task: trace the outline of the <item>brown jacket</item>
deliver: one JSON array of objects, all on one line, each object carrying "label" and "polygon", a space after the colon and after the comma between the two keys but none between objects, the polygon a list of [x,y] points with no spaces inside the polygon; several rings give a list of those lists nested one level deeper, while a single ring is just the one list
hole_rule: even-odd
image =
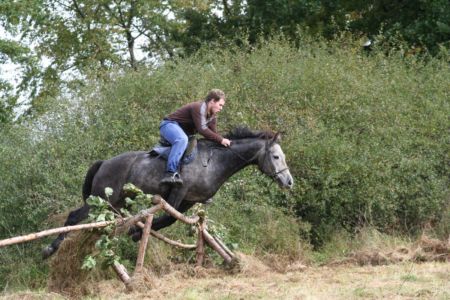
[{"label": "brown jacket", "polygon": [[215,115],[211,116],[208,119],[207,112],[207,106],[206,102],[202,101],[198,101],[187,104],[183,106],[174,112],[170,114],[163,119],[167,120],[176,121],[180,126],[188,135],[192,135],[198,132],[206,138],[210,140],[216,141],[217,143],[221,143],[223,137],[217,133],[217,120]]}]

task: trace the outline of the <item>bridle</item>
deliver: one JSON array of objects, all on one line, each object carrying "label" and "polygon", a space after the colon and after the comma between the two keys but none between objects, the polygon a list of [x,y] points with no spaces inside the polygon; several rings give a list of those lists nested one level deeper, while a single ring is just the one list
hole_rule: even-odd
[{"label": "bridle", "polygon": [[[262,149],[258,150],[255,155],[254,155],[249,159],[244,158],[243,156],[234,150],[230,147],[224,148],[230,151],[246,163],[248,163],[252,161],[257,157],[258,157],[261,151],[263,151],[265,151],[264,156],[264,161],[266,161],[267,156],[269,152],[269,150],[266,143],[266,147],[264,147],[264,150]],[[269,174],[266,174],[270,177],[274,179],[277,179],[277,175],[287,170],[289,170],[289,167],[286,167],[278,171],[276,171],[276,170]]]},{"label": "bridle", "polygon": [[[287,170],[289,170],[289,167],[286,167],[278,171],[276,171],[276,170],[270,174],[267,175],[275,180],[276,178],[277,180],[277,175]],[[267,156],[269,152],[269,150],[266,146],[265,148],[264,161],[266,161]]]}]

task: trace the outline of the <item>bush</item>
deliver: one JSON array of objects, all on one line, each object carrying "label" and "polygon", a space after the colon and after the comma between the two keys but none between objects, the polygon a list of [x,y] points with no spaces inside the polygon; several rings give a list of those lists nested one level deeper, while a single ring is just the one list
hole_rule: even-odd
[{"label": "bush", "polygon": [[[363,225],[370,225],[383,232],[416,232],[426,224],[439,224],[448,213],[450,150],[448,118],[449,112],[449,69],[445,60],[430,59],[426,62],[394,55],[388,56],[374,51],[368,57],[354,47],[357,41],[335,44],[303,39],[298,49],[281,40],[266,41],[254,49],[226,49],[204,50],[191,58],[169,62],[159,69],[112,73],[110,82],[104,83],[93,81],[76,95],[47,100],[48,108],[46,113],[34,119],[1,129],[0,156],[0,179],[1,197],[0,238],[48,228],[48,217],[81,205],[80,189],[86,171],[93,161],[108,158],[125,151],[149,149],[158,139],[158,124],[163,116],[188,101],[203,98],[208,90],[215,87],[223,89],[228,97],[225,109],[219,117],[219,131],[224,132],[241,123],[255,129],[272,129],[284,132],[282,146],[295,181],[294,189],[287,192],[279,190],[253,168],[235,175],[216,197],[213,215],[217,222],[226,226],[231,240],[249,251],[272,251],[291,254],[298,250],[299,236],[318,246],[324,243],[338,227],[350,232]],[[33,243],[22,247],[36,257],[41,244]],[[12,251],[2,249],[2,257],[12,255]],[[1,279],[0,288],[6,285]]]}]

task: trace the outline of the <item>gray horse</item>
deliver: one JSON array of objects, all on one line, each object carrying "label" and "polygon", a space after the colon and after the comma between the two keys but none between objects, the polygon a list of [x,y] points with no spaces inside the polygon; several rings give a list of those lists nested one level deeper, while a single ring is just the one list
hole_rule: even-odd
[{"label": "gray horse", "polygon": [[[262,172],[271,177],[283,188],[292,188],[293,180],[286,163],[284,154],[278,142],[279,134],[261,131],[252,131],[244,127],[237,127],[225,137],[233,141],[231,147],[226,148],[208,140],[199,140],[197,147],[197,155],[194,161],[182,167],[183,185],[171,188],[160,184],[166,165],[166,161],[160,158],[150,156],[148,152],[140,151],[124,153],[108,160],[95,162],[88,170],[83,187],[84,206],[70,213],[64,225],[68,226],[77,224],[88,216],[89,208],[85,201],[90,195],[99,196],[105,198],[104,192],[106,187],[113,188],[114,194],[108,198],[113,207],[120,208],[125,204],[122,188],[126,183],[132,183],[148,194],[159,194],[180,212],[185,212],[197,202],[204,202],[211,198],[219,189],[224,182],[235,173],[249,165],[257,165]],[[174,223],[176,219],[167,215],[163,215],[155,219],[152,225],[152,230],[158,230]],[[56,251],[66,235],[61,233],[52,243],[43,250],[43,258],[49,257]],[[138,231],[134,233],[133,239],[137,241],[142,233]]]}]

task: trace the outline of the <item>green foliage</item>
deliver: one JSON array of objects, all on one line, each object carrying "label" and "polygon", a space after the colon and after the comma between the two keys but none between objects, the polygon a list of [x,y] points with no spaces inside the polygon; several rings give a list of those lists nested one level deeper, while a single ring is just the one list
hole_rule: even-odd
[{"label": "green foliage", "polygon": [[364,2],[344,1],[345,13],[353,12],[349,20],[347,17],[348,26],[351,30],[373,36],[377,35],[381,31],[384,37],[388,39],[394,38],[400,36],[406,41],[412,53],[423,51],[420,47],[424,47],[436,54],[439,49],[439,45],[443,44],[449,47],[450,25],[450,2],[443,0],[432,0],[420,1],[416,0],[405,3],[398,2],[370,1]]},{"label": "green foliage", "polygon": [[[395,51],[387,57],[382,49],[375,49],[370,56],[359,52],[360,41],[345,37],[334,44],[304,36],[296,48],[282,39],[263,42],[256,47],[204,50],[189,58],[174,60],[157,69],[128,72],[112,72],[108,82],[91,81],[75,95],[46,99],[45,114],[22,123],[0,128],[0,212],[0,237],[5,238],[51,227],[49,217],[80,205],[81,199],[79,192],[87,169],[96,159],[106,159],[125,151],[149,149],[159,140],[158,124],[165,115],[181,105],[204,97],[208,90],[215,87],[223,89],[227,95],[226,107],[219,117],[219,131],[225,132],[239,124],[245,124],[255,129],[270,129],[284,132],[281,143],[296,184],[291,191],[283,191],[253,167],[237,174],[222,188],[208,212],[211,218],[226,228],[222,230],[227,243],[249,252],[264,253],[271,252],[296,256],[302,240],[309,240],[317,246],[324,244],[339,229],[352,233],[356,228],[368,224],[385,233],[415,233],[427,224],[436,225],[448,220],[450,142],[448,132],[449,100],[449,72],[447,59],[407,57]],[[22,252],[38,260],[39,249],[46,241],[21,245]],[[2,250],[2,260],[17,256],[12,248]],[[11,276],[12,269],[7,267],[0,284],[2,289]],[[440,234],[448,235],[448,227],[440,226]]]},{"label": "green foliage", "polygon": [[[103,268],[111,266],[117,261],[118,262],[120,258],[116,253],[116,248],[117,250],[119,240],[115,236],[111,236],[116,225],[110,225],[101,229],[102,233],[103,233],[94,245],[98,252],[94,254],[86,256],[82,265],[82,269],[89,270],[94,269],[97,264],[97,259],[101,260],[101,264]],[[89,220],[93,222],[114,221],[119,215],[111,211],[111,207],[107,201],[97,196],[91,196],[85,201],[90,205]],[[114,191],[108,187],[105,190],[105,196],[110,197]]]},{"label": "green foliage", "polygon": [[[18,92],[27,95],[32,106],[30,113],[39,114],[44,111],[45,101],[49,96],[56,96],[63,92],[76,91],[86,78],[100,79],[108,76],[108,72],[111,68],[136,69],[143,65],[151,65],[161,57],[173,56],[178,42],[167,39],[168,32],[183,25],[178,20],[168,17],[169,13],[191,5],[186,3],[167,1],[103,1],[69,0],[55,1],[3,0],[0,4],[0,27],[12,36],[21,38],[17,42],[0,39],[0,63],[4,63],[3,57],[8,57],[10,61],[20,64],[21,70]],[[40,64],[41,60],[45,60],[45,67]]]},{"label": "green foliage", "polygon": [[[96,196],[90,196],[86,201],[90,206],[89,218],[91,222],[113,221],[124,216],[131,216],[131,211],[136,212],[142,209],[145,209],[151,206],[151,195],[145,194],[139,188],[128,182],[123,188],[124,192],[131,196],[126,198],[127,208],[122,208],[120,214],[110,205],[108,201]],[[82,269],[91,270],[95,268],[99,259],[100,259],[102,268],[108,268],[123,259],[118,253],[122,252],[121,249],[122,242],[120,238],[114,234],[115,224],[111,224],[101,229],[102,234],[95,244],[95,248],[99,251],[85,257],[82,267]],[[108,187],[104,189],[107,200],[113,194],[113,190]]]},{"label": "green foliage", "polygon": [[[238,45],[243,48],[249,43],[256,47],[261,38],[269,39],[275,34],[282,34],[300,47],[299,35],[305,32],[320,35],[332,40],[344,32],[371,38],[388,49],[403,48],[406,55],[429,53],[440,55],[444,48],[448,56],[450,25],[450,3],[445,0],[418,0],[405,2],[367,1],[317,1],[313,0],[291,1],[282,0],[222,1],[215,0],[201,1],[150,1],[136,0],[110,1],[65,0],[57,1],[3,0],[0,4],[0,26],[13,37],[21,37],[18,41],[0,39],[0,63],[5,63],[4,57],[21,66],[21,79],[15,97],[21,95],[31,103],[30,113],[38,114],[44,112],[45,100],[49,97],[77,90],[86,80],[108,78],[110,69],[120,68],[124,71],[160,63],[164,59],[195,54],[205,46],[215,49]],[[51,63],[40,64],[43,58]]]},{"label": "green foliage", "polygon": [[309,226],[295,219],[290,212],[285,209],[273,206],[273,202],[279,201],[283,197],[283,193],[276,190],[275,186],[269,184],[265,178],[257,177],[256,170],[247,170],[245,175],[225,183],[210,207],[206,207],[208,216],[213,222],[208,221],[209,228],[224,241],[232,249],[258,255],[277,254],[292,258],[297,258],[301,256],[303,251],[308,245]]},{"label": "green foliage", "polygon": [[148,208],[152,206],[152,195],[148,194],[144,194],[141,189],[130,183],[126,183],[123,188],[123,192],[128,196],[125,198],[126,208],[121,209],[122,214],[127,215],[131,215],[132,213],[136,213],[140,211]]},{"label": "green foliage", "polygon": [[[32,61],[29,56],[28,49],[22,46],[18,43],[14,41],[0,38],[0,64],[25,64],[29,66],[25,71],[27,75],[31,75],[34,68]],[[0,124],[11,123],[14,118],[14,109],[17,105],[18,95],[14,91],[13,85],[7,80],[0,78]]]},{"label": "green foliage", "polygon": [[[250,1],[213,1],[209,9],[203,9],[189,8],[178,11],[177,17],[186,22],[186,26],[170,36],[183,45],[182,50],[189,54],[193,54],[203,46],[208,45],[212,48],[217,47],[226,47],[233,44],[242,45],[248,42],[254,45],[258,44],[260,38],[270,39],[273,34],[282,34],[298,46],[300,42],[298,38],[299,32],[306,32],[319,35],[328,39],[333,40],[343,32],[349,32],[355,35],[373,39],[389,48],[398,48],[403,47],[407,55],[429,52],[436,56],[440,51],[441,44],[449,49],[450,17],[450,5],[448,1],[442,0],[408,1],[408,3],[379,1],[313,1],[309,0],[297,1],[275,0],[265,1],[254,0]],[[216,10],[220,10],[223,14],[217,15]]]}]

